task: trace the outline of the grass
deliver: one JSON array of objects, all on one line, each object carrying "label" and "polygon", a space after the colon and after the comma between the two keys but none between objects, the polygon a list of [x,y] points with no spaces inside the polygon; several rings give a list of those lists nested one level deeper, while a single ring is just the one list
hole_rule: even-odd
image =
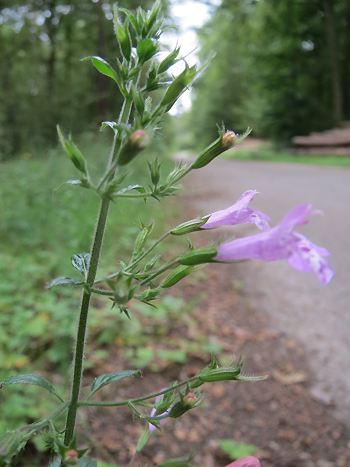
[{"label": "grass", "polygon": [[224,158],[229,159],[242,160],[267,161],[285,163],[298,163],[325,166],[329,166],[350,167],[350,156],[341,156],[332,154],[326,155],[293,153],[285,149],[280,149],[280,150],[264,146],[259,149],[239,149],[225,153]]}]

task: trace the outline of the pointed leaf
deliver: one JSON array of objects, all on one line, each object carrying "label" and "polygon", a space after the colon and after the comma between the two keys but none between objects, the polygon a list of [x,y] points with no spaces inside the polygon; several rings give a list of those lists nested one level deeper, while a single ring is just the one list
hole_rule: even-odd
[{"label": "pointed leaf", "polygon": [[61,131],[59,126],[57,124],[57,131],[60,143],[68,156],[76,168],[87,176],[87,166],[85,158],[77,146],[70,140],[65,137]]},{"label": "pointed leaf", "polygon": [[142,452],[142,451],[148,442],[152,434],[152,433],[147,427],[142,433],[139,438],[137,442],[136,448],[136,452],[138,453]]},{"label": "pointed leaf", "polygon": [[59,286],[78,286],[83,284],[83,282],[75,280],[71,278],[61,276],[63,277],[58,277],[54,279],[48,284],[47,288],[53,288]]},{"label": "pointed leaf", "polygon": [[132,185],[130,185],[120,190],[115,193],[116,195],[120,194],[124,194],[134,190],[138,191],[139,193],[143,193],[146,191],[144,187],[140,185],[136,184]]},{"label": "pointed leaf", "polygon": [[154,56],[157,52],[158,48],[156,44],[152,39],[148,38],[147,38],[143,40],[137,45],[137,52],[139,59],[141,63],[144,63]]},{"label": "pointed leaf", "polygon": [[89,188],[90,186],[90,184],[86,178],[81,178],[83,179],[70,179],[63,183],[75,186],[80,186],[85,188]]},{"label": "pointed leaf", "polygon": [[191,85],[198,73],[195,65],[191,67],[186,67],[173,81],[168,88],[163,97],[159,105],[159,109],[160,108],[164,107],[166,112],[168,112],[179,98],[184,91]]},{"label": "pointed leaf", "polygon": [[177,58],[179,54],[181,48],[177,47],[176,47],[173,51],[166,56],[160,63],[158,67],[158,73],[163,73],[165,72],[178,61]]},{"label": "pointed leaf", "polygon": [[27,442],[30,437],[28,433],[23,433],[18,430],[14,431],[7,432],[1,435],[0,436],[0,458],[4,459],[9,460],[17,454],[23,449]]},{"label": "pointed leaf", "polygon": [[41,376],[34,374],[21,374],[23,375],[18,375],[8,378],[5,380],[0,382],[0,389],[5,388],[6,386],[18,384],[25,384],[38,386],[45,389],[49,392],[57,397],[60,401],[64,401],[57,393],[55,388],[53,384]]},{"label": "pointed leaf", "polygon": [[132,42],[127,21],[126,20],[124,24],[120,19],[118,13],[118,8],[115,4],[113,10],[113,22],[115,35],[117,39],[122,55],[128,60],[130,60],[132,46]]},{"label": "pointed leaf", "polygon": [[133,13],[127,9],[123,8],[119,8],[119,11],[123,12],[127,17],[130,23],[133,27],[135,31],[137,34],[141,32],[141,30],[137,20]]},{"label": "pointed leaf", "polygon": [[87,61],[89,60],[97,70],[98,71],[102,74],[109,77],[115,81],[118,85],[120,88],[121,84],[120,79],[117,74],[115,70],[113,68],[107,61],[102,58],[98,56],[90,56],[83,58],[82,61]]},{"label": "pointed leaf", "polygon": [[73,267],[78,270],[78,271],[84,275],[85,279],[87,278],[90,262],[90,254],[88,253],[81,253],[73,255],[73,256],[71,260]]},{"label": "pointed leaf", "polygon": [[101,130],[102,130],[108,127],[112,129],[115,133],[118,129],[118,124],[114,121],[103,121],[101,125]]},{"label": "pointed leaf", "polygon": [[100,376],[95,379],[91,386],[91,390],[90,397],[103,387],[113,382],[119,381],[123,379],[128,377],[135,376],[140,377],[142,373],[140,370],[125,370],[123,371],[116,372],[105,374]]}]

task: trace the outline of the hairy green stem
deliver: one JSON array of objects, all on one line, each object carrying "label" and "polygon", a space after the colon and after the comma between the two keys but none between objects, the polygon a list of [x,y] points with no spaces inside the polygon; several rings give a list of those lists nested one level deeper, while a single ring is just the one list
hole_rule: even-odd
[{"label": "hairy green stem", "polygon": [[177,264],[178,264],[178,260],[177,259],[165,265],[152,274],[151,276],[141,282],[141,286],[145,285],[151,282],[152,280],[160,275]]},{"label": "hairy green stem", "polygon": [[[143,254],[130,264],[129,264],[122,273],[127,274],[138,264],[147,256],[164,240],[171,234],[170,230],[166,232],[149,247]],[[94,284],[96,285],[112,279],[116,277],[120,274],[120,270],[116,272],[109,275],[104,278],[97,280]]]},{"label": "hairy green stem", "polygon": [[[78,329],[74,359],[74,369],[70,403],[66,422],[65,439],[65,446],[71,443],[74,433],[78,405],[83,369],[83,362],[87,321],[91,295],[91,291],[84,290],[81,304],[81,308],[78,326]],[[92,288],[96,275],[97,269],[104,233],[110,200],[104,198],[101,202],[97,223],[91,250],[91,257],[87,280],[87,284]]]},{"label": "hairy green stem", "polygon": [[[74,363],[73,378],[70,403],[66,423],[64,444],[69,445],[74,437],[74,433],[83,371],[83,363],[88,314],[92,292],[91,289],[95,281],[107,218],[110,200],[106,198],[102,198],[98,215],[94,237],[90,253],[91,254],[90,263],[87,279],[88,288],[83,292],[74,357]],[[118,155],[121,149],[121,138],[115,134],[109,158],[108,167],[105,175],[100,182],[99,187],[112,176],[113,176],[117,167],[117,162]],[[119,119],[120,123],[127,123],[129,119],[132,107],[132,100],[124,100]],[[119,144],[118,148],[116,153],[116,145]]]},{"label": "hairy green stem", "polygon": [[198,379],[198,376],[195,376],[176,384],[170,387],[157,392],[151,393],[147,395],[136,398],[120,401],[112,402],[114,401],[105,401],[101,402],[97,401],[96,402],[92,401],[79,401],[78,406],[86,406],[109,407],[117,407],[126,406],[131,403],[137,403],[152,399],[167,393],[173,390],[175,390],[192,382]]}]

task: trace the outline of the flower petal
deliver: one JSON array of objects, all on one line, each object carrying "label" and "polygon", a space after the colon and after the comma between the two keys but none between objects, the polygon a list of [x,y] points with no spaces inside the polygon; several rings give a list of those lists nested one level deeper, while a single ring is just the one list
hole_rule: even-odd
[{"label": "flower petal", "polygon": [[269,217],[260,211],[249,208],[248,206],[251,201],[257,192],[256,190],[248,190],[242,194],[238,201],[228,208],[209,214],[207,222],[201,226],[201,229],[210,229],[225,225],[248,224],[256,224],[259,228],[263,230],[269,227],[268,223]]},{"label": "flower petal", "polygon": [[306,224],[312,212],[312,205],[309,203],[305,203],[297,206],[288,213],[282,220],[279,225],[279,227],[287,230],[291,231],[297,226]]},{"label": "flower petal", "polygon": [[268,261],[272,261],[282,259],[287,259],[290,255],[291,250],[289,237],[282,236],[280,231],[276,228],[274,228],[258,234],[238,239],[221,244],[218,248],[215,259],[219,261],[233,261],[249,259],[260,259]]},{"label": "flower petal", "polygon": [[296,243],[294,251],[287,262],[296,270],[304,272],[314,272],[319,279],[324,284],[328,284],[334,275],[334,272],[329,263],[324,257],[329,255],[329,252],[325,249],[314,244],[301,234],[295,234],[298,240]]}]

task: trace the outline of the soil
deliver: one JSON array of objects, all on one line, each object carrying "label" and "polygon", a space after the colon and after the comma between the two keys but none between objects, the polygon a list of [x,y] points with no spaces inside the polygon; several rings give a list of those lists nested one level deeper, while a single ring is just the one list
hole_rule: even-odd
[{"label": "soil", "polygon": [[[199,294],[205,294],[205,299],[194,313],[200,328],[210,336],[216,336],[230,360],[242,354],[245,362],[245,371],[250,374],[269,374],[269,380],[257,383],[226,382],[204,385],[204,405],[175,421],[169,420],[162,425],[162,430],[154,434],[143,454],[134,461],[134,466],[148,465],[154,466],[171,457],[179,457],[189,454],[193,456],[193,465],[207,467],[224,466],[230,462],[218,447],[218,440],[224,438],[255,445],[263,467],[346,467],[350,465],[350,432],[332,416],[332,406],[322,403],[310,393],[311,372],[305,363],[305,356],[302,346],[297,342],[276,331],[268,319],[257,310],[247,309],[244,296],[235,290],[235,269],[212,266],[207,269],[206,281],[195,286],[189,285],[181,288],[188,300]],[[99,454],[108,452],[107,460],[117,462],[121,466],[127,466],[134,449],[135,441],[143,428],[138,421],[132,421],[128,411],[121,409],[94,409],[89,410],[88,422]],[[142,383],[142,393],[166,386],[175,378],[179,380],[192,375],[203,367],[203,361],[194,358],[184,367],[169,367],[160,374],[145,374]],[[141,393],[139,387],[124,385],[118,392],[118,399]],[[117,395],[109,393],[108,398]]]}]

